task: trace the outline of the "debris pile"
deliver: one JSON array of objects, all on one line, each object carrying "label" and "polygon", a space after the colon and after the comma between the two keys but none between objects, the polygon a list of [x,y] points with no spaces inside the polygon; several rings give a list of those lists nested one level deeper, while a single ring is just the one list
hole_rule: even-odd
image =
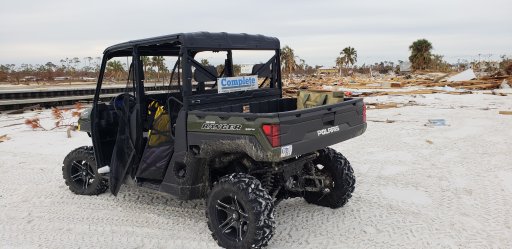
[{"label": "debris pile", "polygon": [[463,94],[470,94],[474,91],[504,89],[506,91],[490,92],[487,93],[492,94],[506,96],[512,93],[509,82],[512,82],[512,75],[497,74],[488,76],[478,77],[472,69],[468,69],[459,73],[444,73],[438,72],[418,73],[398,76],[393,74],[373,76],[362,74],[356,74],[344,77],[332,75],[315,75],[296,77],[285,80],[283,90],[285,96],[290,97],[296,96],[301,89],[347,90],[352,91],[354,96],[369,97],[367,96],[396,95],[430,94],[439,93],[454,94],[458,95]]}]

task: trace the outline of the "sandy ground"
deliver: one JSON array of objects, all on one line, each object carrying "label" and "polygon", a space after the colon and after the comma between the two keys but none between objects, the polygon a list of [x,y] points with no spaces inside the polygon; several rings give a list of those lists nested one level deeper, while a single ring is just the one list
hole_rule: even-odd
[{"label": "sandy ground", "polygon": [[[512,110],[512,96],[505,97],[481,94],[461,95],[434,94],[402,97],[390,96],[367,98],[370,102],[402,102],[415,101],[418,105],[392,109],[368,111],[369,128],[363,136],[333,146],[351,160],[357,179],[356,189],[353,197],[345,207],[336,210],[308,205],[300,198],[283,201],[276,209],[277,228],[268,248],[512,248],[512,116],[497,114],[501,110]],[[123,187],[118,197],[107,194],[91,197],[73,195],[66,187],[61,176],[61,161],[70,150],[82,145],[89,145],[90,141],[86,134],[76,132],[68,139],[64,130],[50,131],[33,131],[24,125],[15,125],[36,114],[29,113],[20,115],[0,116],[0,136],[7,134],[11,139],[0,144],[0,248],[69,248],[73,247],[92,248],[217,248],[207,229],[203,201],[178,201],[168,196],[133,187]],[[424,125],[428,119],[444,118],[449,126],[429,127]],[[47,123],[48,111],[39,114]],[[393,119],[393,123],[377,122]]]}]

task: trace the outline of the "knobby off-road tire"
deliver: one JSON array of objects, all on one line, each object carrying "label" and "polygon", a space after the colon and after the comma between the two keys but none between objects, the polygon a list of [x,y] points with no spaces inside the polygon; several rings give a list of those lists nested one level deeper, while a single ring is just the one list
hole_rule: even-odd
[{"label": "knobby off-road tire", "polygon": [[62,168],[63,176],[65,183],[73,193],[81,195],[97,195],[105,192],[108,188],[108,181],[104,179],[98,174],[96,161],[94,155],[93,147],[89,146],[83,146],[71,151],[64,159]]},{"label": "knobby off-road tire", "polygon": [[345,205],[351,197],[355,187],[355,179],[354,172],[348,160],[340,153],[330,148],[322,149],[318,158],[313,162],[315,165],[319,164],[324,167],[319,172],[331,178],[334,186],[329,187],[330,192],[326,193],[316,192],[306,192],[304,198],[309,203],[321,206],[333,208],[339,208]]},{"label": "knobby off-road tire", "polygon": [[252,176],[241,173],[235,173],[221,178],[213,187],[208,196],[206,206],[206,216],[208,219],[208,226],[219,246],[227,248],[260,248],[266,246],[273,235],[273,231],[275,226],[274,213],[274,205],[271,197],[262,186],[259,180]]}]

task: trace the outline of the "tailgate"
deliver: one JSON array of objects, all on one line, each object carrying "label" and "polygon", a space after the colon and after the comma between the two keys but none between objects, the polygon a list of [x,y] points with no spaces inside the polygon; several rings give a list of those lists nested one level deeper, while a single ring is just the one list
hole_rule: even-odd
[{"label": "tailgate", "polygon": [[320,106],[312,108],[297,110],[286,112],[281,112],[278,114],[280,127],[280,139],[282,151],[285,151],[284,157],[290,157],[318,150],[326,147],[363,134],[366,129],[366,121],[363,113],[365,112],[363,99],[349,99],[340,103]]}]

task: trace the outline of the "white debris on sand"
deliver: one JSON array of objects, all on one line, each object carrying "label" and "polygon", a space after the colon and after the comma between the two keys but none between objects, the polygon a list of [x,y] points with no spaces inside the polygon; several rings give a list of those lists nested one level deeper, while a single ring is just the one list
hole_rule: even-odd
[{"label": "white debris on sand", "polygon": [[[464,95],[433,94],[413,96],[383,96],[367,98],[374,102],[403,102],[416,101],[418,105],[368,111],[368,120],[394,120],[394,122],[369,122],[367,131],[364,135],[334,146],[352,162],[357,179],[355,193],[346,206],[337,210],[310,205],[300,198],[283,201],[276,209],[277,228],[268,248],[512,248],[512,116],[498,114],[498,110],[512,110],[512,97],[481,94]],[[34,115],[30,114],[0,116],[0,134],[7,134],[11,139],[0,144],[0,247],[44,247],[65,248],[78,247],[125,248],[218,248],[207,229],[203,200],[182,202],[165,195],[133,187],[123,186],[117,198],[108,193],[97,196],[77,196],[68,191],[61,176],[61,164],[66,154],[76,147],[92,144],[87,134],[75,132],[71,138],[66,138],[66,130],[47,131],[32,131],[18,119]],[[445,119],[449,126],[428,127],[423,125],[430,119]],[[50,116],[46,110],[41,116]]]},{"label": "white debris on sand", "polygon": [[455,75],[448,78],[447,81],[449,82],[466,81],[471,80],[476,78],[476,76],[473,70],[474,69],[468,69],[466,70],[461,72]]}]

